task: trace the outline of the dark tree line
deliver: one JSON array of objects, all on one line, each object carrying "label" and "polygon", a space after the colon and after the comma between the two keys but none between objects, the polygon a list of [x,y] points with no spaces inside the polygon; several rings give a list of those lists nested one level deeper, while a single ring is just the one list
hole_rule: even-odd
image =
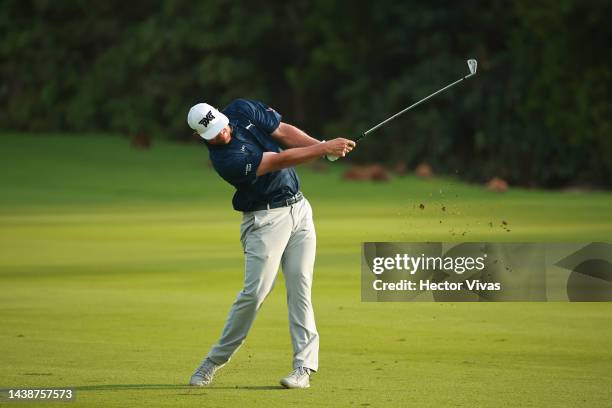
[{"label": "dark tree line", "polygon": [[466,73],[465,58],[472,57],[479,60],[479,75],[383,128],[356,150],[351,160],[415,163],[430,162],[436,170],[478,181],[498,174],[516,184],[558,187],[572,182],[612,186],[612,53],[611,2],[567,0],[473,2],[401,1],[350,2],[346,1],[147,1],[5,0],[0,2],[0,71],[0,126],[5,129],[31,131],[108,131],[128,134],[141,133],[180,139],[190,135],[184,118],[190,105],[203,100],[221,106],[240,96],[262,99],[284,114],[285,120],[302,127],[316,137],[354,136],[377,122]]}]

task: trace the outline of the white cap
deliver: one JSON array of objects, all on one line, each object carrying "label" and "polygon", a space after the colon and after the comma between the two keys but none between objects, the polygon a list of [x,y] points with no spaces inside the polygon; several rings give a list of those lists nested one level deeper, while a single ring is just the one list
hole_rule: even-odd
[{"label": "white cap", "polygon": [[187,122],[190,127],[206,140],[213,139],[229,122],[228,117],[210,105],[205,103],[199,103],[191,107],[187,117]]}]

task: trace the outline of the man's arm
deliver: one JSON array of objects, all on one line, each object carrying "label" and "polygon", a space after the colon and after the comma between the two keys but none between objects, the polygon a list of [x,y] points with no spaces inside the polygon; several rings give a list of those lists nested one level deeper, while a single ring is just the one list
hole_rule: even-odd
[{"label": "man's arm", "polygon": [[311,161],[325,155],[333,155],[343,157],[355,147],[355,142],[351,140],[342,138],[338,138],[330,141],[322,143],[318,141],[314,144],[304,147],[298,147],[285,150],[279,153],[271,152],[264,152],[260,163],[255,174],[258,176]]},{"label": "man's arm", "polygon": [[313,138],[301,130],[294,126],[283,122],[281,122],[277,128],[271,135],[274,139],[286,148],[295,148],[311,146],[320,143],[320,141]]}]

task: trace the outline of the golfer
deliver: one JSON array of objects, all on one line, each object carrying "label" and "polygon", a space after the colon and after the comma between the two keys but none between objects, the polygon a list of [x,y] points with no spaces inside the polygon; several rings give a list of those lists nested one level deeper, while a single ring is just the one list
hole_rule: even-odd
[{"label": "golfer", "polygon": [[285,277],[287,296],[289,325],[293,349],[293,372],[279,382],[286,388],[309,388],[310,373],[317,371],[319,342],[311,299],[311,291],[316,248],[316,237],[310,204],[300,191],[299,180],[293,166],[325,156],[345,156],[356,144],[351,140],[339,138],[326,142],[316,140],[294,126],[281,122],[281,115],[260,101],[237,99],[220,112],[209,104],[199,103],[190,109],[187,119],[188,125],[205,140],[213,167],[222,178],[237,189],[233,197],[233,208],[243,213],[240,236],[245,256],[245,269],[244,286],[233,303],[220,338],[191,377],[189,385],[202,386],[210,384],[216,371],[225,364],[243,343],[265,298],[272,290],[280,265]]}]

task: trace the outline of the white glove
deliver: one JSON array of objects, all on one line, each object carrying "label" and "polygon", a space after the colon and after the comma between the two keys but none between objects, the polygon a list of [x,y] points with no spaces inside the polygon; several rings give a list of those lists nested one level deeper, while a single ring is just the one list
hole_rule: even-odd
[{"label": "white glove", "polygon": [[[339,156],[329,155],[325,155],[326,159],[331,162],[333,162],[339,159]],[[323,143],[327,140],[323,140],[319,143]]]}]

